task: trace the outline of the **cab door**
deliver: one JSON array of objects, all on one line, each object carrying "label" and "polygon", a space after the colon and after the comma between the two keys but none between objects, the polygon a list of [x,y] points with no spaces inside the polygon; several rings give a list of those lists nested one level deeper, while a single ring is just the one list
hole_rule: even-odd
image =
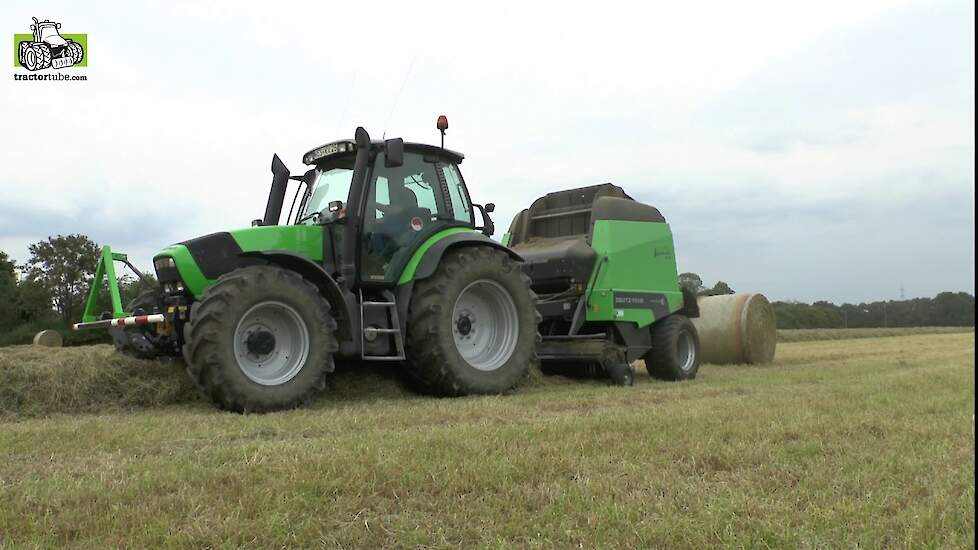
[{"label": "cab door", "polygon": [[[416,249],[430,236],[445,228],[463,226],[472,227],[472,214],[456,166],[429,159],[418,153],[405,153],[403,165],[395,167],[385,167],[383,153],[379,153],[367,181],[363,218],[363,226],[360,250],[360,282],[366,285],[393,285]],[[455,194],[450,191],[454,186]]]}]

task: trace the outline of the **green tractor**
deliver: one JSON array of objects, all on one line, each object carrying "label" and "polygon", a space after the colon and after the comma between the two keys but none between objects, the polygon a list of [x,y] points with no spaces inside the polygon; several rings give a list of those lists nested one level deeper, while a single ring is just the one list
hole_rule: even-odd
[{"label": "green tractor", "polygon": [[[394,139],[373,142],[363,127],[356,130],[355,139],[328,143],[303,155],[309,170],[294,177],[276,155],[272,161],[273,178],[264,216],[247,228],[198,237],[165,248],[153,258],[159,289],[145,293],[122,309],[112,262],[129,260],[105,247],[79,329],[109,327],[119,351],[141,358],[182,357],[197,388],[219,408],[242,412],[264,412],[292,408],[308,402],[323,388],[336,360],[402,362],[411,383],[423,393],[450,396],[505,393],[518,385],[540,361],[595,364],[620,383],[631,383],[630,361],[645,355],[655,365],[650,372],[672,380],[696,375],[696,332],[682,314],[686,303],[679,287],[668,226],[612,185],[568,192],[579,207],[557,211],[546,206],[553,193],[519,215],[506,239],[510,247],[492,240],[494,204],[473,204],[459,167],[464,155],[444,148]],[[601,219],[581,234],[550,230],[586,210]],[[107,278],[113,311],[96,314],[98,289]],[[290,180],[299,182],[284,224],[279,224]],[[443,137],[448,121],[440,116],[438,125]],[[636,229],[648,230],[648,239],[636,237]],[[578,257],[582,246],[592,251],[588,258]],[[583,206],[586,198],[596,199],[594,208]]]}]

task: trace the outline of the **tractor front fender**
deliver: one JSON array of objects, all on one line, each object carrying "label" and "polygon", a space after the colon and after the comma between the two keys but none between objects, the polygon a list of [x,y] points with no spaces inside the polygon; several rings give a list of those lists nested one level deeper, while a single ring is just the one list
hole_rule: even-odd
[{"label": "tractor front fender", "polygon": [[486,246],[500,250],[504,252],[517,262],[524,262],[523,258],[511,249],[479,233],[473,232],[464,232],[450,235],[440,240],[426,251],[414,272],[412,280],[420,280],[429,277],[434,273],[440,263],[444,253],[451,249],[469,246]]},{"label": "tractor front fender", "polygon": [[330,304],[332,314],[338,325],[338,339],[343,340],[351,338],[353,333],[351,323],[354,318],[350,313],[353,306],[353,295],[342,291],[338,283],[318,264],[301,255],[285,250],[267,250],[243,252],[238,255],[243,258],[252,258],[264,260],[269,264],[278,266],[297,273],[317,287]]}]

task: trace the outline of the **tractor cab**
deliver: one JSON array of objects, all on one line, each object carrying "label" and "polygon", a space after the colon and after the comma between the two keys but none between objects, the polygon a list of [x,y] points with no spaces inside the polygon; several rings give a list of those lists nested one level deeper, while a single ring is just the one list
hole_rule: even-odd
[{"label": "tractor cab", "polygon": [[[418,247],[435,234],[454,227],[483,230],[489,236],[492,232],[492,224],[488,217],[493,205],[473,205],[459,167],[464,157],[461,153],[422,143],[408,143],[398,140],[366,141],[364,147],[351,140],[332,142],[308,151],[303,157],[304,163],[312,167],[299,179],[304,183],[296,191],[292,202],[299,205],[286,217],[286,223],[294,225],[322,225],[328,233],[328,246],[334,251],[336,272],[344,263],[344,255],[359,268],[355,278],[364,286],[389,286],[394,284]],[[474,209],[480,209],[486,227],[476,228]],[[350,235],[354,247],[346,249],[343,235]],[[357,173],[358,160],[362,160],[364,167]],[[270,202],[275,203],[276,196],[270,196]]]},{"label": "tractor cab", "polygon": [[35,17],[35,24],[31,25],[35,42],[44,42],[53,47],[66,45],[68,41],[60,35],[59,30],[62,24],[46,20],[44,21],[38,21]]}]

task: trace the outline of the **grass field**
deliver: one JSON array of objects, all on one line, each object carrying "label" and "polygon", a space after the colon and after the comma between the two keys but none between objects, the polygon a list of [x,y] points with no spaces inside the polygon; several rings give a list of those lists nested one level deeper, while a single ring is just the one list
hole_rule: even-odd
[{"label": "grass field", "polygon": [[823,340],[833,340],[901,336],[931,334],[948,334],[968,332],[974,333],[974,327],[898,327],[894,328],[860,328],[838,329],[783,329],[778,331],[778,342],[793,342]]},{"label": "grass field", "polygon": [[[13,386],[0,400],[19,399],[20,406],[0,407],[0,547],[206,546],[259,548],[309,546],[346,547],[701,547],[709,546],[844,547],[974,547],[974,333],[958,333],[780,344],[775,366],[705,366],[694,382],[675,384],[653,381],[642,373],[633,388],[608,387],[602,382],[538,377],[513,396],[452,399],[421,398],[404,391],[390,369],[338,373],[326,394],[311,409],[261,416],[226,415],[192,399],[176,366],[118,360],[105,348],[59,351],[55,361],[28,347],[0,350],[0,383]],[[83,362],[116,361],[110,373]],[[163,396],[146,402],[155,378]],[[23,374],[32,361],[42,364],[35,378]],[[73,406],[90,413],[67,416]]]}]

